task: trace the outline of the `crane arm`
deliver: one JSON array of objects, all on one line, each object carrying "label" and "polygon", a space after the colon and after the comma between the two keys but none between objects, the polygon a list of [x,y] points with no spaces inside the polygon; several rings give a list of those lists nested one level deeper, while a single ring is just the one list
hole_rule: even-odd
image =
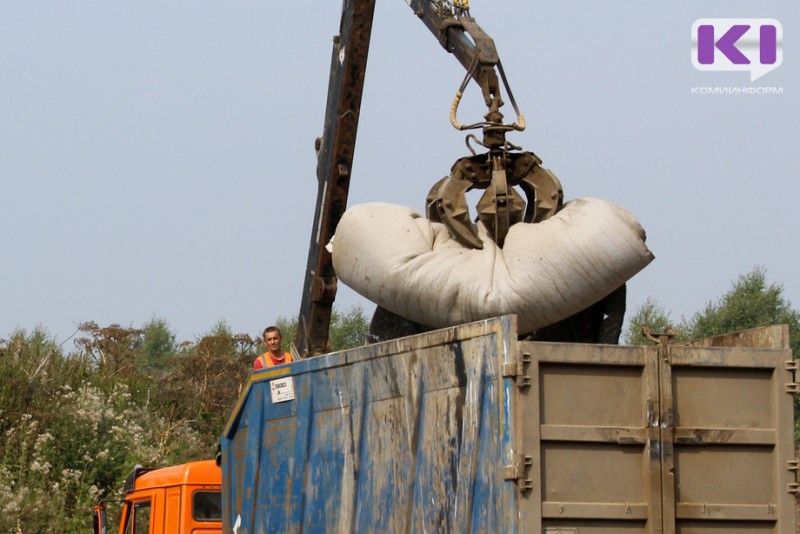
[{"label": "crane arm", "polygon": [[498,64],[499,58],[493,40],[480,27],[473,18],[466,16],[457,16],[455,11],[446,2],[425,0],[406,0],[413,11],[438,40],[444,49],[453,54],[460,63],[481,87],[487,106],[493,96],[499,95],[499,88],[494,66]]},{"label": "crane arm", "polygon": [[[375,6],[375,0],[344,0],[339,35],[334,38],[323,136],[317,140],[317,167],[318,193],[300,309],[298,331],[292,346],[295,356],[300,358],[329,352],[328,337],[333,304],[337,288],[337,281],[330,254],[326,249],[346,208]],[[518,111],[505,79],[493,41],[469,15],[467,0],[405,0],[415,14],[436,37],[442,46],[456,57],[466,70],[467,75],[451,109],[451,122],[459,129],[483,128],[483,145],[494,152],[495,166],[487,171],[476,171],[478,164],[463,174],[479,187],[498,180],[505,184],[505,132],[512,129],[524,129],[524,121]],[[455,114],[461,94],[469,79],[475,80],[481,89],[488,111],[483,122],[465,126],[456,124]],[[472,243],[477,239],[467,221],[454,221],[438,194],[432,193],[433,216],[446,222],[456,234],[465,236],[465,241]],[[503,105],[497,71],[501,77],[519,119],[514,125],[504,125],[499,108]],[[497,211],[504,211],[506,207],[500,206]]]},{"label": "crane arm", "polygon": [[322,138],[316,140],[318,191],[299,316],[298,332],[293,342],[293,352],[301,358],[328,352],[328,333],[337,284],[330,253],[324,248],[333,236],[337,225],[346,208],[354,153],[375,4],[375,0],[344,0],[339,34],[334,38],[332,51],[327,104]]}]

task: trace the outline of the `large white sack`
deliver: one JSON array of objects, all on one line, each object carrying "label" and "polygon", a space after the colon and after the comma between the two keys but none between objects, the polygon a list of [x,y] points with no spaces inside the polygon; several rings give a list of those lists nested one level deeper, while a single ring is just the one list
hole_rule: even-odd
[{"label": "large white sack", "polygon": [[446,227],[423,218],[411,208],[381,203],[356,205],[346,211],[337,227],[331,247],[334,268],[340,280],[368,299],[396,314],[424,325],[439,328],[510,313],[518,314],[520,332],[530,332],[563,319],[599,301],[628,280],[652,261],[653,256],[644,243],[645,233],[633,214],[621,207],[601,200],[588,198],[569,201],[555,216],[537,224],[519,223],[511,226],[502,250],[488,237],[485,228],[479,225],[479,233],[484,245],[482,250],[466,248],[451,237]]}]

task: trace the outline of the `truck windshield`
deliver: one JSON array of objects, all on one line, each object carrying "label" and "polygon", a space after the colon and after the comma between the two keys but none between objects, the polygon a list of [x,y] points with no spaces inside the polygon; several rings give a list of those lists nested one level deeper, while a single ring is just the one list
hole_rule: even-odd
[{"label": "truck windshield", "polygon": [[210,521],[221,521],[221,491],[197,491],[193,493],[193,500],[192,513],[194,520],[203,522]]}]

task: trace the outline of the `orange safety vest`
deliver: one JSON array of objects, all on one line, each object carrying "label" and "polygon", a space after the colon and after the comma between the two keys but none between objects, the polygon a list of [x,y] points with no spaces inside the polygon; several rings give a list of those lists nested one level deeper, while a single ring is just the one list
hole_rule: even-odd
[{"label": "orange safety vest", "polygon": [[292,362],[292,358],[290,352],[284,352],[284,361],[279,363],[274,361],[270,355],[269,357],[269,352],[266,352],[260,356],[255,360],[262,365],[256,366],[254,362],[254,369],[258,369],[271,367],[285,363],[289,363]]}]

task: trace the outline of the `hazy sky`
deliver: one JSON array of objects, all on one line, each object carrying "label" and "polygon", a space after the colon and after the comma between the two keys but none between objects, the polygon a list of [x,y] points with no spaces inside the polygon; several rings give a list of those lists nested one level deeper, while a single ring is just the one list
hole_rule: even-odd
[{"label": "hazy sky", "polygon": [[[341,2],[170,1],[0,0],[0,171],[2,179],[0,290],[0,335],[41,325],[62,341],[83,321],[139,327],[155,316],[166,320],[181,340],[197,338],[222,319],[237,333],[258,334],[265,325],[298,313],[316,195],[314,139],[322,133],[332,40],[339,28]],[[566,198],[598,197],[623,205],[639,217],[656,260],[629,283],[629,315],[651,295],[677,319],[694,313],[729,289],[733,280],[760,264],[794,304],[800,306],[799,248],[794,233],[798,225],[799,174],[800,6],[796,0],[764,1],[718,0],[669,2],[472,0],[472,14],[495,41],[516,99],[530,127],[508,139],[536,153],[563,183]],[[394,202],[423,211],[426,192],[466,151],[463,135],[449,125],[450,103],[465,73],[401,0],[378,0],[349,203]],[[699,71],[692,64],[692,25],[700,18],[774,18],[785,33],[783,65],[752,83],[747,72]],[[469,87],[458,118],[467,123],[481,118],[476,87]],[[777,88],[783,94],[697,94],[707,88]],[[336,302],[343,309],[359,303],[370,316],[373,306],[342,286]]]}]

